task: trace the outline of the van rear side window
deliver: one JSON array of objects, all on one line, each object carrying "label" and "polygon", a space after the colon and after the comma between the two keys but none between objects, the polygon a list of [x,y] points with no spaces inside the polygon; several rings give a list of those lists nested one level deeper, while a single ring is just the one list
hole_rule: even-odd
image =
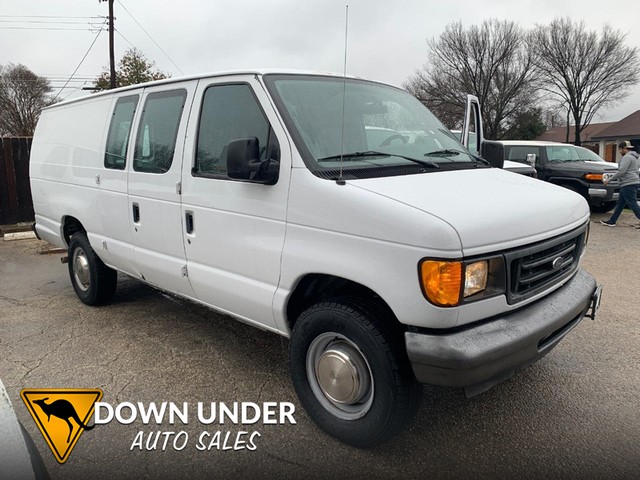
[{"label": "van rear side window", "polygon": [[109,128],[105,153],[104,164],[105,168],[125,170],[127,152],[133,118],[139,97],[133,96],[119,98],[116,103]]},{"label": "van rear side window", "polygon": [[173,90],[175,91],[162,92],[149,94],[146,99],[144,108],[137,132],[134,156],[133,169],[138,172],[157,173],[161,174],[167,172],[170,168],[173,160],[178,130],[187,94],[186,90]]}]

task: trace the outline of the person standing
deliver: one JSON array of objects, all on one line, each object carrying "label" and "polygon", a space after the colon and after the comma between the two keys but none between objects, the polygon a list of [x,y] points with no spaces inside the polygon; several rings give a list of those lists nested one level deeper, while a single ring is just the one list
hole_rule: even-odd
[{"label": "person standing", "polygon": [[613,213],[609,220],[599,222],[605,226],[614,227],[625,206],[629,206],[632,210],[638,219],[640,219],[640,206],[637,201],[637,195],[640,184],[640,177],[639,173],[640,163],[640,157],[637,152],[633,151],[634,147],[629,141],[625,141],[619,144],[619,150],[622,156],[619,165],[618,172],[607,180],[602,182],[606,185],[613,180],[619,179],[621,187],[617,204]]}]

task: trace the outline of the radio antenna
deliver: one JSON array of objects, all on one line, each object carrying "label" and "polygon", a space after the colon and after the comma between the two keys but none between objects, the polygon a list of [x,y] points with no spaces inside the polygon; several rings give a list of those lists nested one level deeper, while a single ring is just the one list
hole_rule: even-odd
[{"label": "radio antenna", "polygon": [[343,164],[344,148],[345,126],[345,115],[346,93],[347,57],[348,21],[348,5],[346,5],[345,22],[345,30],[344,53],[343,82],[342,112],[341,127],[340,171],[337,183],[339,185],[346,185],[343,176]]}]

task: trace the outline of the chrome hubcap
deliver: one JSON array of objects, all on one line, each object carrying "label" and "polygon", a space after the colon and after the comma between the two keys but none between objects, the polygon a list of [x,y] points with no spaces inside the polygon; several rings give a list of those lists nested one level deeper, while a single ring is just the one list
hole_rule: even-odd
[{"label": "chrome hubcap", "polygon": [[311,388],[319,402],[334,415],[346,420],[353,420],[363,417],[369,410],[373,401],[374,388],[371,371],[366,359],[358,347],[345,336],[335,333],[326,333],[317,337],[310,345],[307,356],[307,371]]},{"label": "chrome hubcap", "polygon": [[77,248],[74,252],[72,262],[74,275],[77,286],[83,291],[88,291],[90,284],[90,277],[89,262],[85,252],[82,248]]}]

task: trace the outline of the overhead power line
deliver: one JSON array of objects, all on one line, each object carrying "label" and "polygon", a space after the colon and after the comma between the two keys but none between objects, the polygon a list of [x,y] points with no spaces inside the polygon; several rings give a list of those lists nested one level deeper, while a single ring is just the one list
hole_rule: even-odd
[{"label": "overhead power line", "polygon": [[[84,25],[91,24],[91,22],[83,21],[64,21],[32,20],[12,20],[14,19],[6,20],[0,18],[0,23],[12,23],[35,24],[61,24],[80,25]],[[100,19],[95,19],[98,20]]]},{"label": "overhead power line", "polygon": [[0,15],[0,18],[52,18],[75,19],[93,19],[102,18],[99,16],[56,16],[34,15]]},{"label": "overhead power line", "polygon": [[128,43],[131,47],[136,48],[134,44],[129,41],[118,29],[115,29],[115,32],[124,40]]},{"label": "overhead power line", "polygon": [[54,27],[32,27],[10,26],[0,26],[0,29],[9,30],[7,29],[16,30],[43,30],[66,31],[94,31],[99,28],[102,29],[102,26],[98,26],[94,28],[90,27],[86,28],[76,28]]},{"label": "overhead power line", "polygon": [[54,102],[56,101],[63,89],[67,87],[68,83],[73,79],[73,77],[80,67],[90,52],[99,37],[102,30],[100,30],[95,37],[89,48],[76,68],[60,91],[56,96],[53,101]]},{"label": "overhead power line", "polygon": [[18,16],[0,15],[0,29],[9,30],[42,30],[65,31],[91,31],[95,32],[97,29],[101,28],[107,23],[107,19],[99,16],[91,17],[73,17],[51,16]]},{"label": "overhead power line", "polygon": [[[65,80],[69,78],[70,74],[58,75],[39,74],[41,75],[38,76],[44,77],[50,80],[55,81]],[[91,75],[85,75],[83,76],[74,76],[74,80],[91,79],[95,77]]]},{"label": "overhead power line", "polygon": [[7,30],[41,30],[64,31],[90,31],[95,32],[99,29],[103,28],[107,23],[107,19],[99,16],[95,17],[77,17],[84,18],[89,21],[82,21],[72,20],[67,17],[50,17],[53,18],[61,18],[64,20],[35,20],[32,18],[49,18],[47,17],[30,17],[26,16],[18,17],[0,16],[0,29]]},{"label": "overhead power line", "polygon": [[120,0],[117,1],[122,7],[131,17],[134,21],[142,30],[154,43],[182,75],[184,75],[184,73],[169,56],[156,41],[144,28],[133,15],[122,3]]},{"label": "overhead power line", "polygon": [[[80,83],[88,81],[92,81],[95,80],[95,77],[85,78],[75,78],[69,81],[68,78],[64,79],[53,80],[49,78],[45,77],[40,77],[39,79],[29,79],[21,78],[19,82],[32,83],[39,83],[42,78],[46,79],[50,84],[68,84],[69,82]],[[58,87],[52,86],[54,89]]]}]

